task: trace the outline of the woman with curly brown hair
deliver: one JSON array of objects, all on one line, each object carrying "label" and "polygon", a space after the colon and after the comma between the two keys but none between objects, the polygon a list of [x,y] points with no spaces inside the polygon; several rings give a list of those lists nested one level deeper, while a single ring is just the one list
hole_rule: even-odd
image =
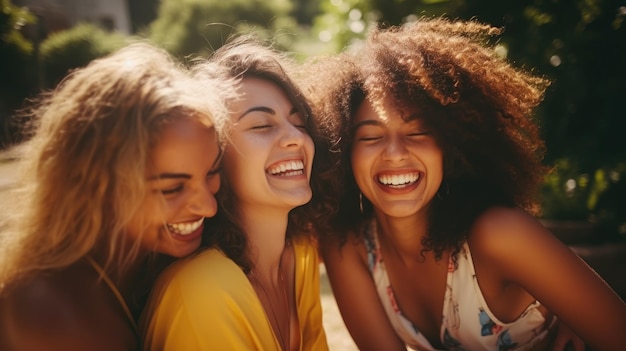
[{"label": "woman with curly brown hair", "polygon": [[335,140],[339,165],[336,178],[343,191],[339,196],[339,210],[332,220],[335,235],[322,236],[324,260],[335,297],[348,329],[360,350],[404,350],[406,346],[419,350],[545,350],[555,339],[557,319],[563,331],[570,329],[595,350],[626,350],[626,305],[586,264],[535,220],[537,190],[547,168],[540,162],[544,145],[531,112],[542,100],[548,81],[515,68],[498,56],[487,40],[501,30],[475,21],[462,22],[438,18],[424,19],[398,27],[372,30],[363,45],[332,58],[320,59],[306,66],[301,83],[313,102],[315,114],[323,120],[323,129]]},{"label": "woman with curly brown hair", "polygon": [[225,100],[235,94],[229,82],[222,80],[196,80],[164,51],[143,43],[135,43],[72,73],[53,92],[44,95],[34,110],[34,134],[21,149],[24,171],[20,174],[6,225],[0,235],[0,349],[9,351],[46,350],[140,350],[140,343],[135,321],[142,308],[153,280],[166,257],[184,257],[200,247],[203,221],[217,212],[215,196],[220,184],[218,169],[222,152],[216,130],[217,122],[227,116]]},{"label": "woman with curly brown hair", "polygon": [[236,79],[240,97],[227,105],[231,111],[225,134],[227,141],[222,163],[222,187],[217,195],[219,212],[204,230],[210,248],[190,258],[179,261],[166,270],[158,280],[146,309],[144,337],[146,350],[328,350],[323,328],[320,295],[319,261],[315,239],[311,236],[310,225],[318,223],[325,212],[325,202],[320,196],[320,179],[326,175],[324,160],[316,155],[321,149],[328,149],[318,131],[308,103],[286,72],[291,62],[286,56],[261,44],[252,36],[245,35],[220,48],[207,62],[196,66],[200,75],[222,71],[227,79]]}]

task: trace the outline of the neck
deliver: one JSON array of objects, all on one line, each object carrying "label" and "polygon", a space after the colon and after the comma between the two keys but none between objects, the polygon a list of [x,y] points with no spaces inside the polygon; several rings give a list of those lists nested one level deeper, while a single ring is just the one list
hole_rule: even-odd
[{"label": "neck", "polygon": [[390,217],[377,211],[376,215],[378,235],[378,239],[382,250],[387,251],[407,262],[414,262],[416,257],[420,257],[423,248],[422,241],[427,235],[427,217],[420,215],[415,215],[401,218],[397,217]]},{"label": "neck", "polygon": [[284,210],[280,211],[264,209],[252,209],[242,212],[241,223],[248,242],[248,256],[258,278],[264,280],[272,277],[272,281],[276,281],[281,258],[285,248],[286,235],[289,212]]},{"label": "neck", "polygon": [[262,305],[269,320],[275,335],[281,346],[281,350],[288,350],[291,338],[291,312],[294,307],[293,294],[293,281],[290,277],[293,273],[293,267],[295,263],[291,249],[291,245],[282,241],[282,249],[276,265],[273,259],[270,261],[263,259],[269,257],[259,255],[256,261],[248,274],[248,278],[256,293]]}]

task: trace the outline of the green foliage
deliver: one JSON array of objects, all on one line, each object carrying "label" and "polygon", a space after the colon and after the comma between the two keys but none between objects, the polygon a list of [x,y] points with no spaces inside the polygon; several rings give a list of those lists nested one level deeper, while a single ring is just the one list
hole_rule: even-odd
[{"label": "green foliage", "polygon": [[48,87],[54,86],[73,69],[85,66],[91,61],[96,58],[104,56],[122,47],[128,43],[128,38],[119,33],[114,33],[105,31],[95,25],[87,23],[81,23],[70,29],[52,34],[41,44],[41,62]]},{"label": "green foliage", "polygon": [[605,167],[594,169],[588,172],[582,170],[578,164],[568,159],[560,159],[555,162],[555,170],[545,178],[542,189],[543,200],[542,209],[542,217],[547,219],[570,220],[583,220],[598,224],[600,228],[612,234],[618,234],[626,238],[626,162],[621,162],[609,167]]},{"label": "green foliage", "polygon": [[460,0],[423,0],[419,1],[411,0],[320,0],[321,13],[314,20],[314,25],[313,29],[321,41],[328,43],[328,52],[339,52],[346,47],[363,39],[369,28],[374,25],[397,25],[408,21],[412,21],[423,15],[440,15],[445,13],[455,6]]},{"label": "green foliage", "polygon": [[274,37],[282,46],[290,46],[294,40],[293,35],[296,25],[295,21],[289,15],[292,3],[288,0],[277,0],[273,1],[255,0],[163,0],[158,11],[158,17],[151,25],[149,31],[149,37],[152,41],[165,48],[170,52],[180,57],[195,54],[203,55],[218,48],[232,35],[236,33],[254,30],[269,37]]},{"label": "green foliage", "polygon": [[28,68],[33,50],[33,44],[21,34],[21,30],[25,25],[35,23],[37,18],[25,8],[21,8],[14,5],[8,0],[0,0],[0,56],[4,62],[0,66],[0,97],[3,105],[14,106],[27,92],[29,88],[26,77]]},{"label": "green foliage", "polygon": [[21,31],[24,26],[35,23],[37,19],[27,9],[18,7],[12,4],[10,0],[0,0],[0,56],[2,60],[0,67],[0,149],[17,141],[16,135],[16,126],[11,125],[10,118],[11,111],[21,105],[22,101],[36,85],[36,80],[33,55],[33,44],[23,36]]},{"label": "green foliage", "polygon": [[13,5],[10,0],[0,0],[0,38],[4,49],[4,45],[14,47],[17,51],[25,55],[31,54],[33,47],[32,43],[25,38],[20,31],[25,25],[35,23],[36,19],[34,15],[29,12],[27,8],[23,8]]},{"label": "green foliage", "polygon": [[626,159],[626,143],[622,142],[622,131],[626,129],[626,121],[623,117],[623,99],[626,88],[626,11],[618,0],[533,0],[510,2],[475,0],[464,0],[465,5],[454,14],[464,18],[474,16],[479,19],[505,28],[502,39],[509,49],[509,59],[517,65],[532,68],[538,73],[545,75],[553,81],[539,114],[547,146],[547,162],[562,158],[569,158],[587,169],[597,169]]},{"label": "green foliage", "polygon": [[378,20],[378,12],[372,10],[371,1],[349,0],[321,0],[320,5],[322,13],[314,19],[314,30],[318,35],[319,40],[328,44],[329,52],[338,52],[342,50],[347,46],[363,39],[367,30],[370,25]]}]

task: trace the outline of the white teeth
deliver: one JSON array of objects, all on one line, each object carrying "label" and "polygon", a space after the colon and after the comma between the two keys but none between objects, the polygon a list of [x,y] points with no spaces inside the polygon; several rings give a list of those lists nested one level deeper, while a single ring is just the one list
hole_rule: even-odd
[{"label": "white teeth", "polygon": [[303,161],[300,160],[296,161],[291,161],[282,163],[269,169],[269,173],[273,175],[277,175],[279,174],[285,176],[297,175],[302,174],[304,169],[304,165]]},{"label": "white teeth", "polygon": [[393,187],[401,187],[409,185],[415,182],[419,179],[419,173],[408,173],[406,174],[382,175],[378,179],[381,184],[387,185]]},{"label": "white teeth", "polygon": [[192,233],[199,228],[202,224],[204,220],[204,217],[194,222],[182,223],[178,223],[172,224],[170,223],[166,224],[167,227],[169,231],[180,235],[187,235]]}]

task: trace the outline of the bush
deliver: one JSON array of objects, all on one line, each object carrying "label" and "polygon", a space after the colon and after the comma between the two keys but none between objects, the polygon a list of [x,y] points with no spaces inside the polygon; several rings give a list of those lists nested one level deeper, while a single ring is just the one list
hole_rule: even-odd
[{"label": "bush", "polygon": [[547,176],[543,184],[542,191],[543,200],[541,217],[545,219],[585,221],[596,224],[603,234],[611,238],[626,239],[626,163],[621,162],[608,167],[602,167],[589,171],[584,171],[575,163],[568,159],[560,159],[555,162],[555,170]]},{"label": "bush", "polygon": [[195,54],[203,55],[220,47],[232,34],[253,30],[262,34],[266,30],[267,37],[274,37],[270,32],[281,30],[290,35],[277,35],[274,39],[278,40],[281,45],[286,46],[290,45],[294,39],[292,34],[296,26],[295,20],[288,15],[291,10],[291,2],[286,0],[267,1],[257,0],[163,0],[158,11],[158,17],[150,26],[148,35],[151,41],[180,57]]},{"label": "bush", "polygon": [[124,46],[128,43],[128,39],[123,35],[119,33],[107,32],[93,24],[85,23],[81,23],[70,29],[52,34],[41,45],[41,62],[45,79],[46,87],[53,87],[61,80],[72,70],[86,65],[92,60],[109,54]]}]

